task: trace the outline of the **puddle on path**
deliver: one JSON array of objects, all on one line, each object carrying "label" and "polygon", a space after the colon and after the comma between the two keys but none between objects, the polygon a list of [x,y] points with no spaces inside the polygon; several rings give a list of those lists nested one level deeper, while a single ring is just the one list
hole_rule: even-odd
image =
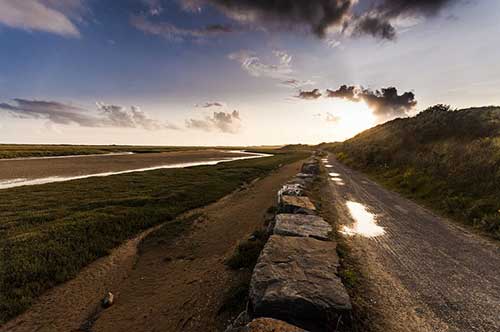
[{"label": "puddle on path", "polygon": [[384,228],[376,224],[376,214],[371,213],[367,210],[366,206],[360,203],[352,201],[347,201],[346,205],[353,220],[354,220],[354,224],[348,226],[344,226],[341,232],[349,236],[360,235],[366,237],[375,237],[380,236],[385,234]]}]

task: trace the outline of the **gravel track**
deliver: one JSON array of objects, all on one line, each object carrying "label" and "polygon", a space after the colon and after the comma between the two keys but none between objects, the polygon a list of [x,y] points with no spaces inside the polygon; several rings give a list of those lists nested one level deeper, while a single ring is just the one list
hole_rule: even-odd
[{"label": "gravel track", "polygon": [[500,331],[500,246],[438,216],[393,192],[388,191],[359,173],[352,170],[329,157],[327,171],[338,173],[343,182],[330,181],[330,191],[338,212],[341,226],[351,226],[354,222],[346,205],[347,200],[361,203],[371,213],[375,215],[377,225],[384,228],[385,234],[375,237],[367,237],[360,235],[348,236],[348,243],[365,276],[369,291],[366,295],[384,320],[380,325],[384,331],[473,331],[489,332]]}]

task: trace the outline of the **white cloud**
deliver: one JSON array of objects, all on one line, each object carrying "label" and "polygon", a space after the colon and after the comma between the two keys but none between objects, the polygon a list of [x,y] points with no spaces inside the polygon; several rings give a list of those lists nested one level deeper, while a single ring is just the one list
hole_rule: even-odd
[{"label": "white cloud", "polygon": [[332,113],[328,112],[327,111],[326,117],[326,121],[332,123],[336,124],[341,120],[339,116],[333,115]]},{"label": "white cloud", "polygon": [[329,48],[336,48],[340,46],[341,44],[341,42],[339,40],[335,39],[331,38],[333,39],[330,39],[326,40],[326,42]]},{"label": "white cloud", "polygon": [[214,112],[212,116],[207,116],[203,119],[190,119],[186,120],[186,127],[189,128],[207,131],[219,131],[225,133],[230,133],[234,134],[238,132],[241,127],[241,118],[239,112],[236,110],[230,113],[222,112]]},{"label": "white cloud", "polygon": [[13,28],[18,28],[28,30],[34,30],[43,31],[69,37],[79,37],[80,34],[77,28],[70,20],[70,19],[61,12],[48,5],[54,1],[28,0],[0,0],[0,23]]},{"label": "white cloud", "polygon": [[276,79],[290,79],[289,75],[293,72],[291,64],[292,58],[289,54],[283,51],[273,50],[273,55],[278,58],[278,62],[274,64],[269,64],[262,61],[254,52],[242,50],[242,51],[229,54],[229,59],[239,62],[242,69],[252,76],[257,77],[268,77]]},{"label": "white cloud", "polygon": [[301,80],[295,79],[291,78],[293,79],[289,79],[281,81],[279,84],[282,86],[294,88],[299,88],[316,84],[314,81],[310,80]]}]

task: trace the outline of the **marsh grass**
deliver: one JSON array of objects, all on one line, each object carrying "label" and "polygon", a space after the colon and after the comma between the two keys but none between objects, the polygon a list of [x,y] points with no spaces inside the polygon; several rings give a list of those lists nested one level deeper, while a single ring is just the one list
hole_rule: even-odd
[{"label": "marsh grass", "polygon": [[[203,166],[181,169],[168,169],[103,177],[98,177],[65,182],[0,190],[0,324],[27,309],[35,298],[51,287],[73,278],[82,267],[107,254],[115,247],[142,231],[161,223],[176,222],[175,218],[183,212],[209,204],[232,192],[242,185],[267,174],[281,165],[302,159],[306,155],[299,153],[288,153],[266,158],[238,161],[211,166]],[[177,225],[165,229],[177,233],[184,228]]]},{"label": "marsh grass", "polygon": [[43,157],[78,155],[101,154],[126,152],[143,153],[147,153],[170,152],[192,150],[194,149],[199,150],[205,149],[207,148],[191,147],[185,147],[137,146],[115,145],[39,145],[7,144],[0,144],[0,159],[9,158]]}]

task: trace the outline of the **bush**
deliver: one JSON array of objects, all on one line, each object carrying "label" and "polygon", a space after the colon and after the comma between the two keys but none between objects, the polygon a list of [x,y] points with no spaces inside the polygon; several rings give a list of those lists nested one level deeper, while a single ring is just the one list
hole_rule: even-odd
[{"label": "bush", "polygon": [[239,243],[233,255],[227,260],[226,264],[232,269],[239,269],[244,268],[249,269],[253,269],[257,262],[259,256],[268,238],[267,232],[264,230],[256,230],[249,239],[246,240]]}]

